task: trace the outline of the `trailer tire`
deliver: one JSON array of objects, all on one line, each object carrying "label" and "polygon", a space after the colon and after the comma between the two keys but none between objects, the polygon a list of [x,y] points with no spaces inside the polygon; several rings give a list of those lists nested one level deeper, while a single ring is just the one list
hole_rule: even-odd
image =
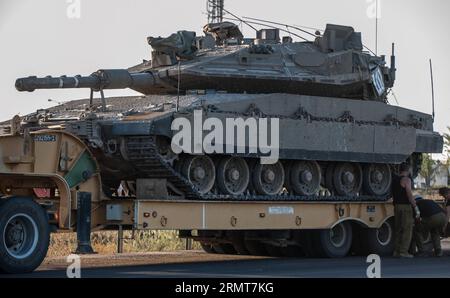
[{"label": "trailer tire", "polygon": [[352,225],[348,222],[342,222],[334,227],[333,229],[325,230],[318,230],[313,233],[313,244],[316,251],[319,257],[328,258],[341,258],[346,256],[349,254],[352,244]]},{"label": "trailer tire", "polygon": [[201,242],[200,241],[200,245],[205,252],[209,254],[216,254],[216,252],[213,247],[213,246],[207,243]]},{"label": "trailer tire", "polygon": [[361,232],[361,246],[365,255],[376,254],[382,256],[391,256],[394,251],[394,246],[395,242],[394,237],[394,223],[392,218],[384,223],[379,229],[363,229]]},{"label": "trailer tire", "polygon": [[48,250],[50,238],[50,227],[48,221],[48,217],[44,209],[30,198],[15,197],[4,201],[0,209],[0,269],[4,272],[14,274],[29,273],[35,270],[42,262],[46,256]]},{"label": "trailer tire", "polygon": [[215,252],[219,254],[229,255],[233,255],[237,254],[237,253],[232,244],[226,243],[221,243],[219,244],[215,244],[212,246]]},{"label": "trailer tire", "polygon": [[240,255],[248,255],[250,254],[245,245],[244,236],[245,235],[241,232],[233,232],[235,231],[231,232],[229,237],[236,252]]},{"label": "trailer tire", "polygon": [[255,240],[245,240],[245,246],[248,251],[249,251],[250,255],[255,256],[267,256],[268,253],[266,249],[265,250],[265,246],[261,241]]},{"label": "trailer tire", "polygon": [[315,246],[315,235],[317,231],[311,230],[299,230],[294,232],[294,238],[300,247],[301,252],[303,252],[303,256],[310,258],[319,257],[319,255]]},{"label": "trailer tire", "polygon": [[265,244],[265,250],[267,251],[268,255],[268,256],[278,258],[284,257],[284,255],[282,251],[281,247],[276,246],[271,244]]},{"label": "trailer tire", "polygon": [[281,253],[282,251],[284,257],[291,258],[301,258],[306,256],[306,254],[304,250],[299,246],[295,245],[289,245],[289,246],[281,248]]}]

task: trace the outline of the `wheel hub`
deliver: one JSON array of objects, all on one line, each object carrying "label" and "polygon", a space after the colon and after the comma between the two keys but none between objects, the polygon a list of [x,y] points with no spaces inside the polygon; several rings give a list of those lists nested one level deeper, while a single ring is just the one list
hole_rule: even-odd
[{"label": "wheel hub", "polygon": [[333,228],[330,232],[330,239],[334,246],[336,247],[340,247],[344,245],[346,238],[347,237],[346,232],[343,226],[340,224]]},{"label": "wheel hub", "polygon": [[273,170],[269,169],[264,172],[264,181],[267,183],[273,183],[275,180],[275,172]]},{"label": "wheel hub", "polygon": [[203,180],[204,178],[205,180],[206,175],[206,171],[201,167],[196,167],[194,170],[194,180],[199,181]]},{"label": "wheel hub", "polygon": [[235,168],[228,170],[228,175],[229,179],[233,181],[237,181],[239,180],[241,175],[240,174],[239,170]]},{"label": "wheel hub", "polygon": [[378,170],[377,170],[373,172],[372,177],[372,181],[376,183],[381,183],[383,179],[383,174]]},{"label": "wheel hub", "polygon": [[19,214],[14,216],[8,221],[4,230],[3,229],[2,237],[8,254],[17,259],[23,259],[27,257],[32,254],[36,247],[39,237],[39,233],[36,222],[29,215],[23,214]]},{"label": "wheel hub", "polygon": [[353,173],[349,172],[345,172],[343,175],[343,180],[346,185],[349,185],[354,183],[355,179],[355,177]]},{"label": "wheel hub", "polygon": [[7,230],[7,240],[8,244],[15,245],[22,242],[23,234],[23,227],[20,223],[16,222]]},{"label": "wheel hub", "polygon": [[307,183],[307,184],[311,183],[313,179],[313,175],[310,171],[306,170],[304,171],[303,171],[301,175],[301,179],[303,183]]}]

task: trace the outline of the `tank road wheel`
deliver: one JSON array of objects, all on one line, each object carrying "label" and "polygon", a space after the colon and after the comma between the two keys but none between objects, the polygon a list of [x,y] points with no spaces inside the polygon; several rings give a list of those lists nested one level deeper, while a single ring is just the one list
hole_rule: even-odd
[{"label": "tank road wheel", "polygon": [[333,172],[333,182],[334,188],[337,194],[343,196],[353,196],[359,193],[361,189],[362,183],[362,170],[360,164],[342,163],[336,165]]},{"label": "tank road wheel", "polygon": [[352,244],[352,228],[349,222],[345,222],[337,225],[333,228],[329,230],[325,230],[315,231],[313,235],[313,243],[315,250],[320,257],[331,258],[339,258],[347,256],[349,254]]},{"label": "tank road wheel", "polygon": [[44,209],[31,199],[25,198],[12,198],[2,203],[0,210],[0,271],[7,273],[28,273],[33,271],[41,264],[47,253],[50,237],[50,229],[48,221],[48,217]]},{"label": "tank road wheel", "polygon": [[230,195],[240,195],[244,193],[248,186],[250,177],[250,172],[247,164],[245,160],[241,158],[237,157],[228,157],[221,160],[218,167],[217,172],[217,181],[220,191],[225,194]]},{"label": "tank road wheel", "polygon": [[182,168],[182,173],[197,189],[201,194],[205,194],[209,192],[213,188],[215,180],[215,167],[213,161],[207,156],[192,156],[184,160]]},{"label": "tank road wheel", "polygon": [[275,195],[280,194],[284,186],[285,174],[283,165],[279,161],[275,164],[271,165],[264,165],[258,162],[255,166],[252,172],[252,178],[253,186],[257,193],[261,195]]},{"label": "tank road wheel", "polygon": [[392,177],[391,170],[389,165],[381,164],[371,164],[364,167],[363,174],[363,184],[365,192],[370,195],[381,196],[386,195],[390,190],[391,185],[392,181]]},{"label": "tank road wheel", "polygon": [[321,169],[318,163],[314,161],[299,161],[294,163],[290,169],[290,181],[289,185],[295,193],[295,194],[308,196],[316,194],[320,190],[321,176]]},{"label": "tank road wheel", "polygon": [[363,250],[364,255],[377,254],[381,256],[389,256],[393,254],[394,248],[394,222],[392,218],[384,223],[379,229],[365,229],[361,231],[361,246]]}]

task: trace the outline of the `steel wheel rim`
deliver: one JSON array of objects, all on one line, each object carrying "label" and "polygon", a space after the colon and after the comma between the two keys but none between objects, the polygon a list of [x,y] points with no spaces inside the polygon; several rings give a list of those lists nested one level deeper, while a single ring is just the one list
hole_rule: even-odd
[{"label": "steel wheel rim", "polygon": [[278,194],[282,191],[284,182],[284,170],[283,166],[280,162],[276,162],[278,163],[272,165],[258,164],[255,169],[253,173],[255,176],[255,186],[260,194],[265,195],[273,195]]},{"label": "steel wheel rim", "polygon": [[187,168],[185,172],[188,180],[194,185],[201,194],[205,194],[209,192],[212,188],[214,184],[215,178],[215,168],[214,164],[210,158],[206,156],[197,156],[187,161],[185,165]]},{"label": "steel wheel rim", "polygon": [[380,244],[384,246],[388,245],[391,241],[392,239],[393,231],[391,225],[387,222],[385,222],[380,228],[376,230],[376,234],[377,240]]},{"label": "steel wheel rim", "polygon": [[37,224],[29,215],[21,213],[13,216],[8,220],[3,231],[3,243],[5,247],[8,254],[13,257],[17,259],[24,259],[30,256],[35,250],[37,246],[39,237],[39,232]]},{"label": "steel wheel rim", "polygon": [[248,186],[250,173],[248,166],[245,160],[241,158],[236,157],[232,157],[224,160],[220,168],[222,172],[221,174],[223,187],[223,190],[230,194],[236,195],[244,193]]},{"label": "steel wheel rim", "polygon": [[347,238],[347,232],[343,225],[341,223],[330,230],[330,240],[333,245],[338,248],[343,247]]},{"label": "steel wheel rim", "polygon": [[321,175],[321,171],[319,165],[314,162],[296,162],[291,171],[291,180],[294,186],[294,191],[302,195],[312,195],[317,193],[320,189]]},{"label": "steel wheel rim", "polygon": [[337,192],[341,195],[355,195],[360,192],[362,184],[362,171],[359,165],[347,163],[341,164],[336,166],[334,170],[334,186]]},{"label": "steel wheel rim", "polygon": [[382,165],[372,164],[365,170],[367,171],[366,176],[367,181],[370,192],[376,195],[382,195],[386,194],[389,190],[392,181],[391,176],[391,171],[389,165]]}]

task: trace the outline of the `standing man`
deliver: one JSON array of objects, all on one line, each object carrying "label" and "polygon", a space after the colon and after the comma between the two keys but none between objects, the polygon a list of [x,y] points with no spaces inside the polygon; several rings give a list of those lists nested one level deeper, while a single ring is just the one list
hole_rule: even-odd
[{"label": "standing man", "polygon": [[392,189],[394,207],[395,223],[395,242],[394,257],[407,258],[413,258],[414,256],[408,253],[412,238],[414,225],[414,216],[416,219],[420,218],[420,212],[416,204],[415,198],[413,197],[412,190],[412,180],[410,177],[410,166],[404,163],[400,165],[400,172],[399,176],[395,175],[393,180]]},{"label": "standing man", "polygon": [[421,197],[417,197],[416,202],[421,214],[421,222],[417,224],[414,234],[414,236],[418,251],[418,255],[424,255],[424,245],[423,232],[429,232],[430,234],[434,250],[435,256],[442,257],[443,253],[441,245],[441,234],[448,221],[446,214],[444,210],[440,205],[435,202],[431,200],[426,200]]},{"label": "standing man", "polygon": [[444,210],[446,214],[447,218],[447,222],[445,227],[444,228],[444,234],[445,236],[450,216],[450,189],[446,187],[444,188],[439,189],[439,195],[443,197],[444,199]]}]

